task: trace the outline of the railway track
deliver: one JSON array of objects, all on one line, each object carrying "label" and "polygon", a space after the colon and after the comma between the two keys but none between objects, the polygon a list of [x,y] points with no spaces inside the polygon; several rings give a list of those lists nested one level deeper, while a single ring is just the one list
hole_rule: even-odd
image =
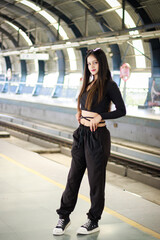
[{"label": "railway track", "polygon": [[[128,168],[140,171],[144,173],[147,173],[155,177],[160,177],[160,165],[142,160],[138,160],[135,158],[122,154],[120,154],[116,152],[111,152],[111,157],[110,155],[109,161],[118,164],[122,165],[126,167],[126,169]],[[66,147],[71,148],[72,144],[72,139],[67,138],[60,136],[47,133],[41,131],[36,129],[25,126],[11,122],[3,121],[5,120],[0,120],[0,126],[4,127],[5,128],[20,132],[38,138],[42,139],[46,141],[58,144],[61,146],[65,146]]]}]

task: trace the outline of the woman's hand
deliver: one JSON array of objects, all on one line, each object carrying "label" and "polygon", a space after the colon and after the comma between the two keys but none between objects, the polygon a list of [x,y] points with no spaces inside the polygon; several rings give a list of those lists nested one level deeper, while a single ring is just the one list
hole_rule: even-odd
[{"label": "woman's hand", "polygon": [[76,114],[76,118],[79,123],[80,123],[81,116],[81,112],[79,110]]},{"label": "woman's hand", "polygon": [[91,131],[95,131],[97,128],[99,123],[102,119],[102,117],[98,114],[97,116],[90,120],[90,129]]}]

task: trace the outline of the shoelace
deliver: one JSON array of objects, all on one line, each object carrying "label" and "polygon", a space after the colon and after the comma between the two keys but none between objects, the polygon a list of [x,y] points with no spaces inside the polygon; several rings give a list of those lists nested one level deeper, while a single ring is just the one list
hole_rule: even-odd
[{"label": "shoelace", "polygon": [[59,219],[58,222],[57,226],[61,226],[60,227],[63,225],[64,221],[64,219]]},{"label": "shoelace", "polygon": [[88,221],[88,222],[83,225],[84,227],[88,228],[90,226],[91,222],[90,218]]}]

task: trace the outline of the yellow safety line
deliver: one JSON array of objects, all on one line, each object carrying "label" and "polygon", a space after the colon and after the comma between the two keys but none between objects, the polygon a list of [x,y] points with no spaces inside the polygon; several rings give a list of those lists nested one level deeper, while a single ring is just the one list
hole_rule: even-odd
[{"label": "yellow safety line", "polygon": [[[118,218],[124,222],[125,222],[130,225],[152,236],[158,239],[160,239],[160,234],[136,222],[118,213],[117,212],[110,209],[106,207],[104,207],[104,211],[112,215],[117,218]],[[0,155],[2,158],[7,160],[28,171],[38,176],[51,183],[52,183],[58,187],[64,189],[65,187],[65,186],[49,178],[34,170],[30,168],[29,168],[22,164],[5,155],[0,153]],[[87,202],[90,202],[89,198],[81,194],[80,194],[77,196]]]}]

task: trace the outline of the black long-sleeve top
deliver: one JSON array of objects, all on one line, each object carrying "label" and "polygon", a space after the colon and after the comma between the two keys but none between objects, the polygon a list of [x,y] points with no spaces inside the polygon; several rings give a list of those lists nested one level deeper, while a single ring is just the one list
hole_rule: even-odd
[{"label": "black long-sleeve top", "polygon": [[[98,104],[98,91],[95,95],[93,99],[90,111],[98,113],[100,116],[101,114],[102,119],[113,119],[121,117],[125,115],[126,115],[126,110],[125,105],[123,100],[119,89],[116,83],[112,80],[110,80],[105,87],[104,91],[104,95],[101,101]],[[82,95],[81,99],[80,100],[81,110],[84,110],[89,111],[85,108],[86,98],[87,100],[88,91],[86,90]],[[113,111],[109,111],[110,104],[111,100],[115,105],[115,108],[117,108]]]}]

